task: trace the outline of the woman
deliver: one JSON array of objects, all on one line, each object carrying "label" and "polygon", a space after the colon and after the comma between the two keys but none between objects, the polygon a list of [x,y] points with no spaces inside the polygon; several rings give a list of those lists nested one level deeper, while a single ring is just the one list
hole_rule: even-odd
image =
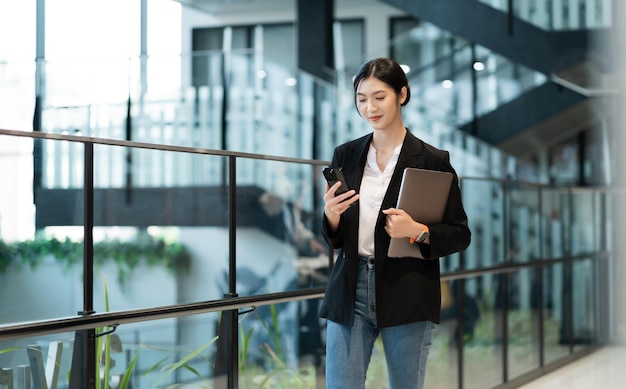
[{"label": "woman", "polygon": [[[440,299],[439,258],[466,249],[470,242],[470,232],[459,189],[457,176],[449,161],[449,154],[422,141],[410,133],[404,126],[401,109],[411,98],[406,74],[395,61],[379,57],[363,64],[353,81],[356,109],[372,128],[372,133],[339,146],[334,151],[332,166],[342,169],[350,191],[336,196],[340,182],[327,189],[324,198],[323,235],[330,245],[339,250],[339,255],[330,275],[320,313],[327,320],[326,379],[328,389],[364,388],[366,375],[375,339],[381,334],[388,369],[390,389],[423,388],[427,357],[436,325],[440,318]],[[426,225],[414,220],[403,210],[395,208],[403,172],[408,167],[445,171],[454,174],[443,223]],[[418,245],[424,259],[410,258],[388,258],[387,253],[391,237],[409,239]]]}]

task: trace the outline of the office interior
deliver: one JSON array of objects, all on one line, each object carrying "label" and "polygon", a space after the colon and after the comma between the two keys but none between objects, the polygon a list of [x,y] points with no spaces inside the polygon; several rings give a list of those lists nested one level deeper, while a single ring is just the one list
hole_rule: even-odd
[{"label": "office interior", "polygon": [[[622,147],[624,35],[619,16],[626,16],[626,6],[618,0],[150,0],[94,2],[74,0],[0,3],[0,331],[0,388],[324,388],[325,322],[316,314],[335,255],[320,236],[325,182],[321,173],[337,145],[371,131],[355,111],[351,78],[362,61],[385,55],[403,64],[413,94],[403,113],[408,129],[422,140],[449,151],[457,172],[473,238],[467,251],[441,259],[442,288],[450,290],[428,359],[426,388],[516,388],[599,350],[626,342],[626,322],[622,226],[624,188]],[[366,387],[388,387],[382,345],[376,342]]]}]

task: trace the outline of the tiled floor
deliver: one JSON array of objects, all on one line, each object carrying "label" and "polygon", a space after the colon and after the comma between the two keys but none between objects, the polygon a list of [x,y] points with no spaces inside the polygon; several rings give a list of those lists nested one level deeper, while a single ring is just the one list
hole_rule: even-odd
[{"label": "tiled floor", "polygon": [[532,382],[520,387],[522,389],[557,389],[561,388],[574,389],[617,389],[626,388],[626,346],[609,346],[601,349],[583,358],[565,366],[555,371]]}]

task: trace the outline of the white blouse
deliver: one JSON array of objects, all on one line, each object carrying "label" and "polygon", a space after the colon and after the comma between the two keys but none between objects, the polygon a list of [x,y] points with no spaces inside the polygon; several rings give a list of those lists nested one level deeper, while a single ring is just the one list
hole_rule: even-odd
[{"label": "white blouse", "polygon": [[367,156],[367,161],[364,170],[360,188],[359,211],[358,252],[360,256],[374,256],[374,232],[377,219],[380,211],[381,205],[397,163],[402,146],[401,144],[395,148],[392,156],[383,171],[380,170],[376,161],[376,149],[370,144]]}]

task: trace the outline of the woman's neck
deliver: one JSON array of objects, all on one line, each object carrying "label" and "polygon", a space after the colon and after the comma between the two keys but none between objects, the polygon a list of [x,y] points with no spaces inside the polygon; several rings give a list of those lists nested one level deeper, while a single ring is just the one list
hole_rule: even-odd
[{"label": "woman's neck", "polygon": [[407,130],[403,125],[402,127],[397,130],[392,131],[386,130],[385,131],[375,130],[373,136],[372,142],[372,146],[378,151],[387,152],[391,152],[398,146],[403,143]]}]

